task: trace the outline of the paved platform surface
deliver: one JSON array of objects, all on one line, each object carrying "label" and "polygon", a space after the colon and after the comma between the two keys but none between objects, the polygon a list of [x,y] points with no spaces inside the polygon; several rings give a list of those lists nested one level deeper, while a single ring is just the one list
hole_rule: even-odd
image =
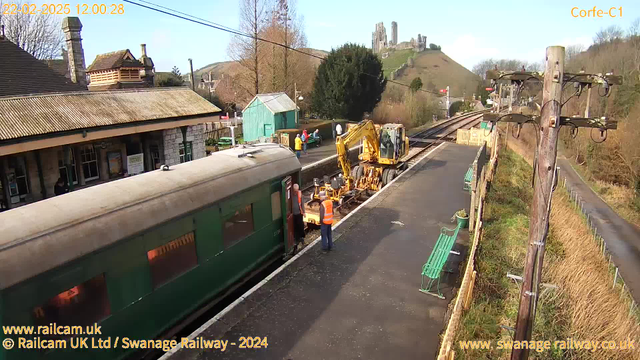
[{"label": "paved platform surface", "polygon": [[613,261],[619,268],[623,278],[636,301],[640,303],[640,229],[622,218],[592,190],[574,170],[568,160],[559,158],[558,165],[561,169],[561,177],[567,177],[567,186],[571,189],[578,192],[579,197],[583,199],[585,213],[589,214],[599,233],[605,240],[608,248],[612,254]]},{"label": "paved platform surface", "polygon": [[[337,226],[334,232],[335,250],[324,254],[317,243],[260,288],[197,336],[208,339],[221,339],[236,343],[223,352],[216,350],[180,350],[172,356],[171,360],[236,359],[431,359],[437,355],[440,334],[445,325],[445,316],[454,286],[459,283],[459,262],[466,254],[469,238],[468,230],[460,231],[454,250],[462,252],[461,256],[451,255],[454,273],[447,276],[442,288],[446,301],[419,292],[421,267],[432,251],[442,226],[454,227],[451,218],[455,211],[464,208],[469,211],[470,194],[462,190],[464,175],[475,156],[478,148],[447,143],[443,145]],[[268,348],[259,350],[238,349],[240,336],[268,337]],[[392,224],[398,220],[402,225]]]},{"label": "paved platform surface", "polygon": [[299,160],[300,160],[301,165],[304,166],[324,159],[331,156],[336,155],[336,147],[334,139],[323,139],[322,146],[318,147],[312,146],[308,148],[306,156],[303,152]]}]

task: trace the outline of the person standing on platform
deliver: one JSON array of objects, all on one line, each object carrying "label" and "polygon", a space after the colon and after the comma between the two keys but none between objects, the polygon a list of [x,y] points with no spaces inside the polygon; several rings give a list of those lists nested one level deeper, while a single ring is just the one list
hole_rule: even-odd
[{"label": "person standing on platform", "polygon": [[332,119],[332,127],[333,139],[337,138],[336,137],[336,125],[335,120]]},{"label": "person standing on platform", "polygon": [[309,137],[307,130],[308,129],[304,129],[303,132],[301,140],[302,140],[303,144],[303,152],[306,156],[307,152],[307,148]]},{"label": "person standing on platform", "polygon": [[54,193],[56,196],[64,194],[69,192],[69,188],[66,182],[61,178],[59,178],[56,183],[54,187]]},{"label": "person standing on platform", "polygon": [[342,127],[340,123],[337,123],[336,126],[336,132],[337,136],[341,136],[342,134]]},{"label": "person standing on platform", "polygon": [[292,209],[294,224],[294,237],[295,241],[294,250],[294,255],[298,249],[298,245],[303,243],[305,235],[304,230],[304,225],[303,218],[305,214],[303,203],[302,193],[299,189],[299,185],[294,183],[292,194]]},{"label": "person standing on platform", "polygon": [[302,141],[299,133],[296,135],[295,144],[295,150],[297,158],[300,158],[301,154],[302,146]]},{"label": "person standing on platform", "polygon": [[320,208],[321,233],[322,245],[322,250],[327,251],[331,251],[333,246],[332,239],[333,209],[333,204],[332,200],[327,198],[326,193],[327,192],[321,191],[319,195],[321,201]]}]

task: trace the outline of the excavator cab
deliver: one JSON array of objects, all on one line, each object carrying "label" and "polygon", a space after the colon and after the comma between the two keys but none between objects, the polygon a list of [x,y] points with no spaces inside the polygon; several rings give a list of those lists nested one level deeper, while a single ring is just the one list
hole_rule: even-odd
[{"label": "excavator cab", "polygon": [[398,124],[385,124],[380,130],[380,148],[379,162],[382,164],[394,165],[398,163],[399,159],[405,155],[408,149],[408,138],[406,137],[404,125]]}]

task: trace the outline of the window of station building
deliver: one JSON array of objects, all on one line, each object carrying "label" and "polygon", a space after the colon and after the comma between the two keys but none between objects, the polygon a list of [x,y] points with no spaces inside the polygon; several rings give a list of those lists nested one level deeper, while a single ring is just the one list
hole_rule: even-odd
[{"label": "window of station building", "polygon": [[197,265],[197,254],[194,235],[194,232],[190,232],[168,243],[147,252],[147,255],[151,271],[153,287],[155,289],[189,270]]},{"label": "window of station building", "polygon": [[192,142],[188,142],[186,143],[187,147],[186,154],[185,153],[185,149],[184,144],[182,141],[179,145],[179,159],[180,163],[182,163],[187,162],[192,160]]},{"label": "window of station building", "polygon": [[282,217],[281,196],[281,192],[279,191],[271,194],[272,221],[273,220],[274,221],[281,218]]},{"label": "window of station building", "polygon": [[230,247],[251,234],[254,230],[252,204],[246,206],[243,208],[236,211],[235,214],[224,221],[223,230],[223,241],[225,249]]},{"label": "window of station building", "polygon": [[33,313],[36,325],[48,325],[51,323],[58,325],[82,326],[97,323],[111,314],[106,283],[104,273],[97,276],[78,285],[64,291],[55,296],[40,306],[34,308]]},{"label": "window of station building", "polygon": [[17,203],[26,200],[27,196],[30,192],[27,168],[25,157],[21,156],[9,157],[9,171],[7,175],[8,184],[11,203]]},{"label": "window of station building", "polygon": [[[58,161],[59,175],[67,185],[69,183],[68,178],[68,174],[67,169],[64,163],[64,150],[60,150],[58,153]],[[78,184],[77,174],[77,170],[74,151],[71,148],[71,155],[70,153],[71,161],[70,163],[71,167],[71,176],[74,184]]]},{"label": "window of station building", "polygon": [[87,181],[94,180],[99,178],[99,174],[97,160],[97,153],[92,145],[88,145],[82,147],[80,151],[81,163],[85,180]]}]

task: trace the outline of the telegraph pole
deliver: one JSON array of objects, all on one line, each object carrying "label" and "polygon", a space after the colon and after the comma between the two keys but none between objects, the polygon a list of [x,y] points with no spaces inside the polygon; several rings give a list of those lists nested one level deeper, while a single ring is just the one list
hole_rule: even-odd
[{"label": "telegraph pole", "polygon": [[[529,237],[519,308],[515,330],[514,341],[530,341],[535,318],[535,311],[540,292],[539,290],[545,247],[549,224],[550,206],[556,172],[557,141],[560,128],[560,120],[562,91],[564,71],[565,49],[560,46],[552,46],[547,48],[546,59],[546,67],[544,75],[542,106],[540,117],[538,152],[537,163],[534,168],[534,192],[531,209],[529,229]],[[529,349],[514,349],[511,354],[511,360],[523,360],[528,358]]]},{"label": "telegraph pole", "polygon": [[190,57],[188,60],[190,64],[190,77],[192,90],[195,91],[195,83],[193,69],[192,60]]}]

